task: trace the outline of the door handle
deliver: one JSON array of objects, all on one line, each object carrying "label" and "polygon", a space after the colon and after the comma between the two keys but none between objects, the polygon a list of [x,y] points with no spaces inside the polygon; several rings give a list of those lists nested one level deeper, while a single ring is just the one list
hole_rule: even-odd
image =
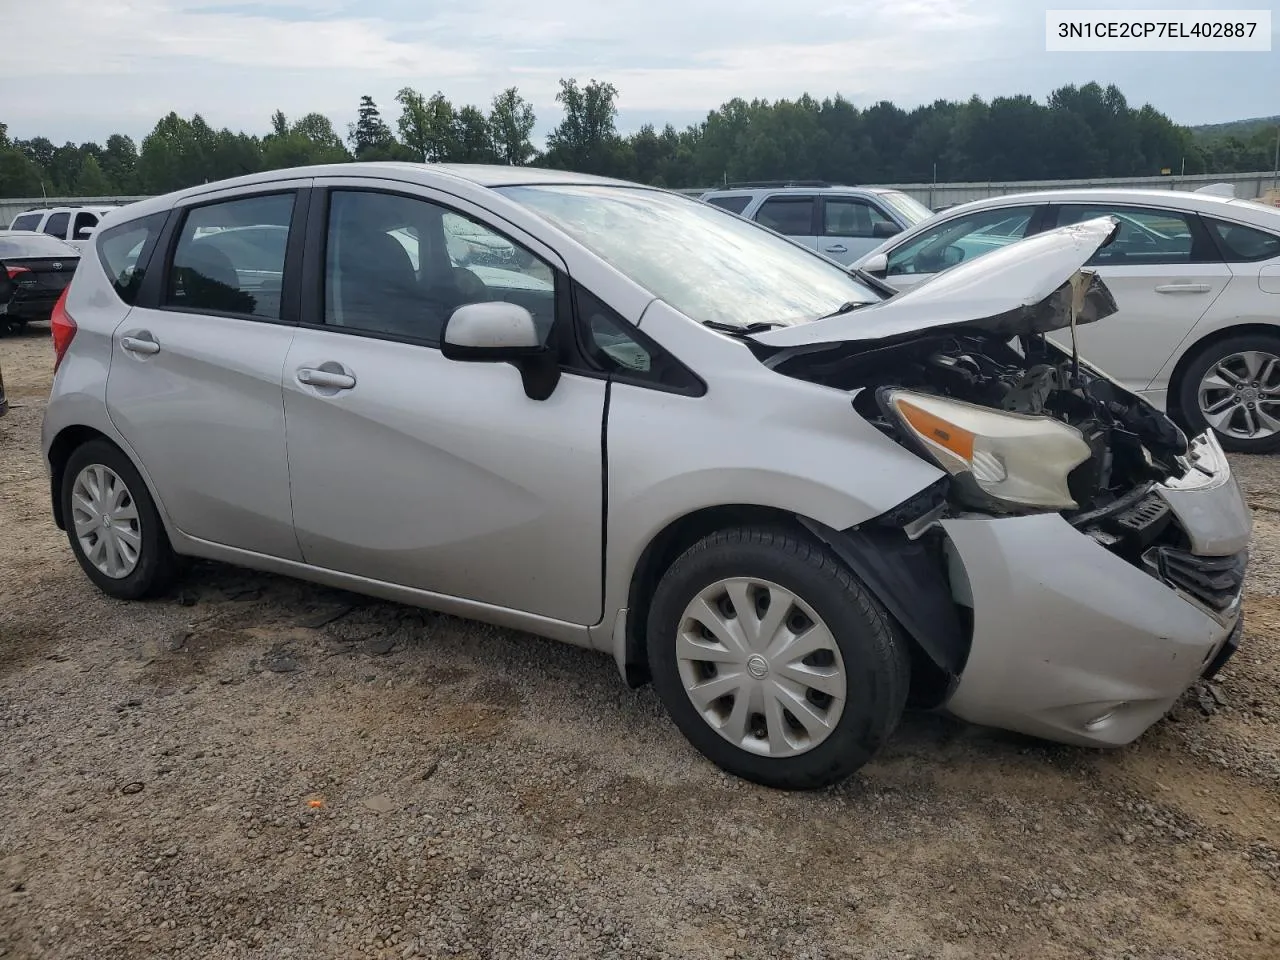
[{"label": "door handle", "polygon": [[1167,294],[1190,293],[1205,293],[1210,292],[1211,288],[1210,284],[1204,283],[1171,283],[1167,284],[1158,285],[1154,288],[1157,293]]},{"label": "door handle", "polygon": [[847,252],[847,247],[842,244],[834,244],[824,248],[826,252],[839,253]]},{"label": "door handle", "polygon": [[297,380],[301,383],[312,386],[343,390],[353,388],[356,384],[356,377],[346,374],[322,369],[308,368],[300,368],[297,372]]},{"label": "door handle", "polygon": [[154,355],[160,351],[160,344],[145,333],[138,337],[123,337],[120,342],[121,348],[131,353],[146,355]]}]

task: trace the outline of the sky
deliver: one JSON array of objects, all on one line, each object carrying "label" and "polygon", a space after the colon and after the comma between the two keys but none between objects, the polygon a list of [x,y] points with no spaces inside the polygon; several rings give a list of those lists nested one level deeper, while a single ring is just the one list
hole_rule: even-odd
[{"label": "sky", "polygon": [[[937,100],[1027,93],[1041,100],[1058,85],[1096,81],[1117,84],[1134,106],[1149,102],[1179,123],[1195,124],[1280,114],[1280,38],[1271,53],[1045,53],[1045,8],[1104,8],[1095,0],[809,0],[691,0],[267,0],[0,0],[0,14],[21,12],[23,21],[50,24],[19,39],[11,33],[0,41],[0,117],[12,137],[101,142],[117,131],[139,140],[169,111],[202,115],[214,126],[265,134],[276,108],[293,117],[321,111],[344,133],[363,93],[372,95],[394,128],[395,93],[404,86],[486,106],[497,91],[514,84],[536,107],[540,136],[559,119],[554,97],[560,77],[607,80],[618,88],[619,127],[625,134],[647,122],[685,126],[732,97],[773,99],[842,94],[860,107],[886,99],[908,108]],[[1127,0],[1125,8],[1236,8],[1273,6],[1273,30],[1280,27],[1273,0],[1240,0],[1223,3]]]}]

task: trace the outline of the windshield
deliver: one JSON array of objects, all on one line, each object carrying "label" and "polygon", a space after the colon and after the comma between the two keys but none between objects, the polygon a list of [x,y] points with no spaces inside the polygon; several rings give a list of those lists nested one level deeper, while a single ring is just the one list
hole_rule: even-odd
[{"label": "windshield", "polygon": [[880,194],[881,199],[903,218],[905,224],[908,228],[933,216],[933,212],[926,206],[908,195],[898,191],[888,191]]},{"label": "windshield", "polygon": [[790,325],[813,320],[849,304],[878,302],[882,297],[835,264],[775,234],[716,207],[683,196],[650,189],[585,185],[501,187],[504,194],[534,211],[659,298],[696,321],[743,328],[759,324]]}]

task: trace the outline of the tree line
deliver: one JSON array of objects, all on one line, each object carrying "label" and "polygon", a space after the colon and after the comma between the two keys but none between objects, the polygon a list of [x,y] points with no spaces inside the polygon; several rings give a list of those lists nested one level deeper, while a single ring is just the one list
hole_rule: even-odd
[{"label": "tree line", "polygon": [[212,128],[198,113],[189,119],[170,112],[139,144],[122,133],[97,142],[55,144],[45,137],[11,140],[0,122],[0,197],[154,195],[238,175],[305,164],[370,160],[495,163],[540,166],[620,177],[659,186],[692,187],[746,180],[790,178],[852,183],[1057,179],[1262,170],[1271,168],[1276,132],[1268,126],[1247,135],[1198,136],[1149,105],[1133,109],[1119,89],[1092,83],[1059,87],[1042,103],[1027,95],[936,102],[907,111],[885,100],[860,109],[844,97],[728,101],[686,129],[648,125],[627,136],[616,130],[618,90],[609,82],[562,79],[556,99],[562,114],[541,149],[534,144],[535,110],[514,86],[496,95],[487,107],[454,104],[441,91],[429,96],[407,86],[395,96],[395,118],[389,123],[371,96],[361,97],[357,117],[342,137],[325,115],[313,113],[291,120],[278,110],[265,136]]}]

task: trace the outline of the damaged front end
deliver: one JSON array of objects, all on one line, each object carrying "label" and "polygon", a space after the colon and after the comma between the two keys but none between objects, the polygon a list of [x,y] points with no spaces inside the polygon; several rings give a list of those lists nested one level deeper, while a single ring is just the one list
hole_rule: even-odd
[{"label": "damaged front end", "polygon": [[1094,273],[1078,269],[1045,296],[975,320],[932,325],[883,337],[757,349],[761,361],[779,373],[850,392],[856,411],[886,435],[947,472],[943,480],[877,520],[827,540],[887,602],[941,675],[931,699],[966,719],[1073,743],[1112,746],[1130,741],[1158,719],[1195,678],[1214,673],[1238,644],[1250,519],[1225,457],[1210,433],[1190,441],[1167,416],[1044,336],[1046,332],[1102,319],[1116,310],[1110,294]]}]

